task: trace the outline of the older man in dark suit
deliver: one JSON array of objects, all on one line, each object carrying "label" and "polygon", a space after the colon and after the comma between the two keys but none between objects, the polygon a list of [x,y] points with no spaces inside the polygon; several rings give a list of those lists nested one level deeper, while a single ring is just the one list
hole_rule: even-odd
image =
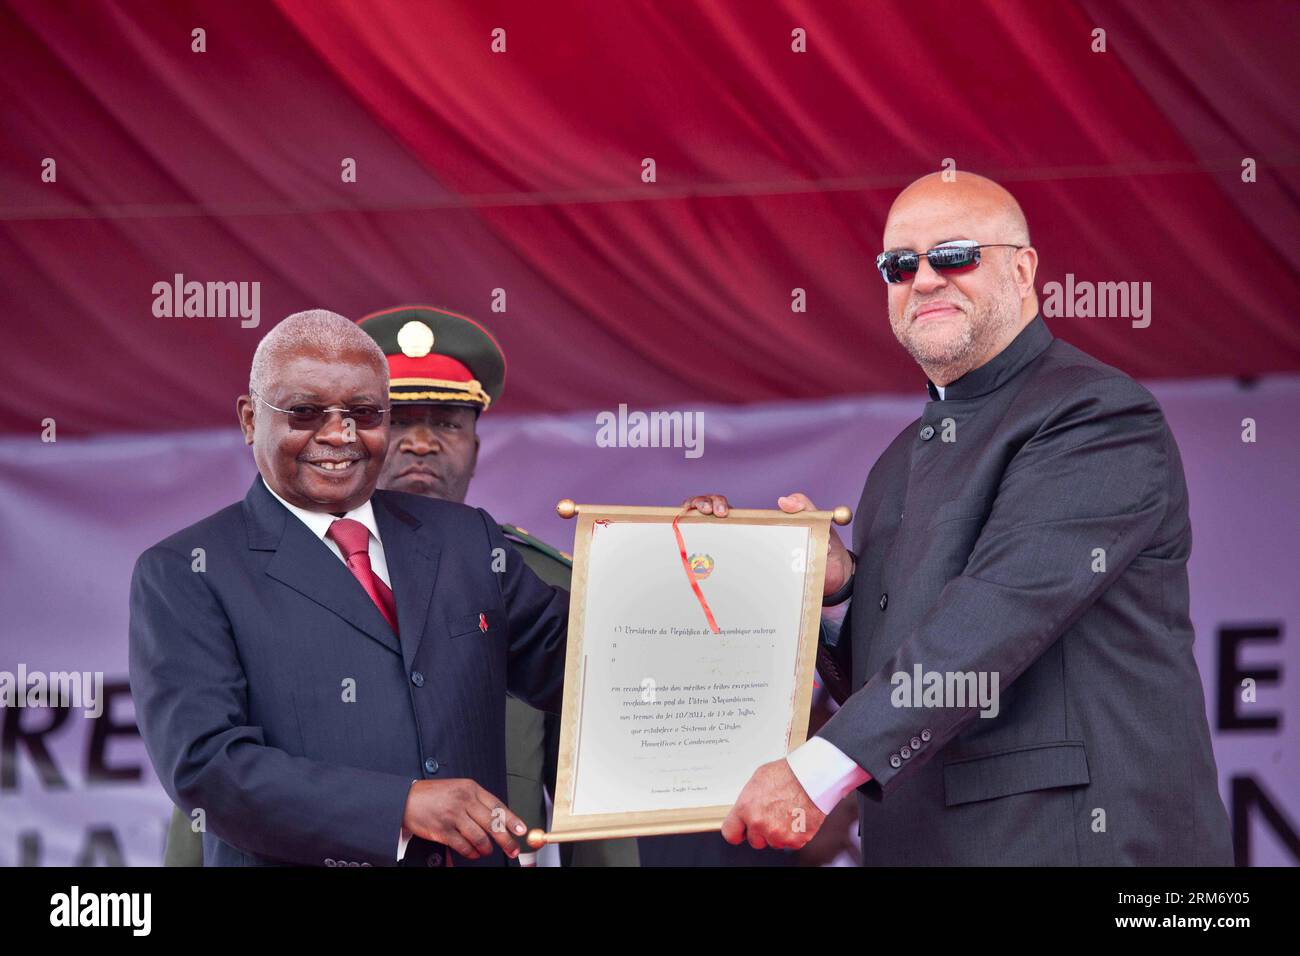
[{"label": "older man in dark suit", "polygon": [[536,578],[486,512],[447,501],[375,489],[388,445],[388,361],[370,336],[343,316],[317,311],[289,317],[264,338],[254,356],[249,393],[238,400],[238,416],[260,472],[245,498],[145,551],[137,563],[131,590],[130,677],[141,733],[164,788],[183,811],[203,810],[206,864],[394,865],[501,864],[516,856],[525,825],[496,795],[506,791],[504,720],[506,690],[537,706],[557,711],[562,690],[568,595]]},{"label": "older man in dark suit", "polygon": [[[1037,260],[1020,207],[1006,190],[981,176],[926,176],[899,194],[888,216],[878,267],[887,284],[892,330],[927,375],[930,401],[873,466],[858,506],[851,553],[833,535],[826,578],[827,605],[853,600],[827,669],[842,673],[852,694],[807,744],[754,772],[722,829],[726,839],[758,846],[803,846],[842,797],[858,789],[864,864],[1231,865],[1228,821],[1220,798],[1189,618],[1186,564],[1191,544],[1187,496],[1178,449],[1154,398],[1131,378],[1053,337],[1038,314],[1034,282]],[[702,511],[726,515],[725,497],[703,496],[690,501]],[[789,513],[812,507],[803,494],[778,500]]]}]

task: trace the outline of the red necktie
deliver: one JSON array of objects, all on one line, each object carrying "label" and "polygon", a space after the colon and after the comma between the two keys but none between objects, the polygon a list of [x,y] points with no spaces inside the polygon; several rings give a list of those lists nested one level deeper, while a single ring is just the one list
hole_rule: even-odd
[{"label": "red necktie", "polygon": [[394,632],[398,633],[397,616],[394,598],[391,589],[373,572],[368,551],[369,532],[365,525],[355,520],[343,518],[334,521],[329,527],[325,535],[337,543],[349,569],[376,605]]}]

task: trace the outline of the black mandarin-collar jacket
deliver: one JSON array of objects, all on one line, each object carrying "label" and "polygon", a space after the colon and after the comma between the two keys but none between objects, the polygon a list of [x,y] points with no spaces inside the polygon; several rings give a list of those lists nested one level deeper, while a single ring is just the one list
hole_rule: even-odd
[{"label": "black mandarin-collar jacket", "polygon": [[[1187,494],[1179,452],[1154,397],[1129,377],[1055,338],[1037,316],[1001,354],[948,386],[943,402],[934,391],[920,418],[895,439],[870,471],[856,515],[853,550],[859,555],[848,616],[838,642],[854,693],[819,732],[873,776],[860,790],[863,859],[866,864],[1232,864],[1227,817],[1219,797],[1201,684],[1193,655],[1186,566],[1191,544]],[[998,712],[987,719],[976,706],[897,706],[895,673],[915,674],[998,674]]]}]

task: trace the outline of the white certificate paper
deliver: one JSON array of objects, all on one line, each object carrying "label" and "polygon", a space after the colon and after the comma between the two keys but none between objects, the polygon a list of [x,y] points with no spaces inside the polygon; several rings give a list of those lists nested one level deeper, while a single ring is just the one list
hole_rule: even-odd
[{"label": "white certificate paper", "polygon": [[[671,522],[598,521],[591,526],[578,679],[577,735],[574,741],[569,813],[576,816],[730,805],[758,766],[788,753],[812,535],[806,525],[752,524],[729,518],[679,525],[691,572],[688,578]],[[705,603],[719,629],[715,634],[706,615]]]}]

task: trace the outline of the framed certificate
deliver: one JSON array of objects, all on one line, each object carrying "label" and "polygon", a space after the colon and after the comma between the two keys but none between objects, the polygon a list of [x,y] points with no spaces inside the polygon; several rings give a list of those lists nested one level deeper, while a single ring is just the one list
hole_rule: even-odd
[{"label": "framed certificate", "polygon": [[790,515],[779,511],[732,509],[725,519],[675,508],[577,505],[566,499],[556,509],[565,517],[577,517],[558,773],[551,831],[532,830],[527,840],[534,848],[550,842],[718,830],[745,783],[760,764],[782,757],[806,739],[830,522],[849,523],[849,508]]}]

